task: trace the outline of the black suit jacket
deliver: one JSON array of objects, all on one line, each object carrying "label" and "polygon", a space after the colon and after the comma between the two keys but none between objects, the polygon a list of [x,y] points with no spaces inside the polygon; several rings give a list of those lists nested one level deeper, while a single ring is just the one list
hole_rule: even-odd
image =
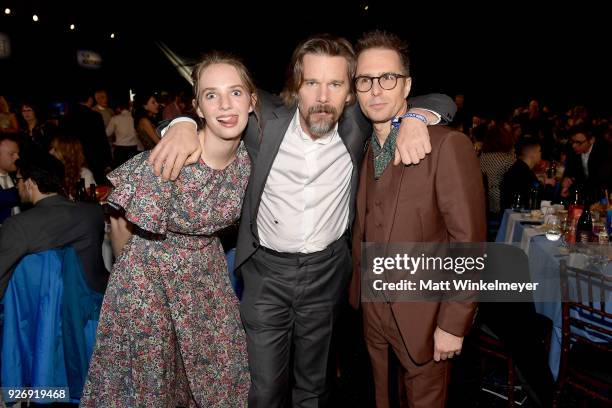
[{"label": "black suit jacket", "polygon": [[12,187],[7,189],[0,188],[0,225],[9,217],[11,216],[12,208],[19,204],[19,196],[16,187]]},{"label": "black suit jacket", "polygon": [[46,198],[40,201],[31,209],[7,219],[0,229],[0,300],[3,295],[16,265],[22,257],[28,254],[71,245],[77,253],[82,263],[86,279],[91,289],[103,294],[109,275],[104,266],[102,255],[102,244],[104,236],[104,215],[102,207],[98,204],[82,203],[74,203],[61,196],[57,195]]},{"label": "black suit jacket", "polygon": [[588,196],[591,201],[596,201],[600,199],[601,189],[604,188],[608,190],[608,193],[612,193],[612,145],[608,142],[604,140],[597,140],[594,144],[587,163],[589,176],[587,177],[583,170],[581,155],[573,153],[568,156],[564,177],[569,177],[574,178],[574,183],[581,188]]}]

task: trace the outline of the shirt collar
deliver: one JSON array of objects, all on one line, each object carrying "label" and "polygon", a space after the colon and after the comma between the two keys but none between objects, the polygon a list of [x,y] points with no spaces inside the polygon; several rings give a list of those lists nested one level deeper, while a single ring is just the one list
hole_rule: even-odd
[{"label": "shirt collar", "polygon": [[314,140],[303,130],[300,121],[300,112],[299,108],[297,108],[291,123],[291,127],[294,133],[298,133],[303,141],[313,143],[325,145],[330,143],[338,133],[338,123],[336,123],[333,129],[329,133],[322,137]]}]

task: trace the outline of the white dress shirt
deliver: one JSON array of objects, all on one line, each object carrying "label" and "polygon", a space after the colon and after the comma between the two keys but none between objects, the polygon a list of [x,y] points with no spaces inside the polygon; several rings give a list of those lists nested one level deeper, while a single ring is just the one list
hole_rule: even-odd
[{"label": "white dress shirt", "polygon": [[338,133],[338,125],[326,136],[313,140],[301,129],[298,109],[281,144],[265,185],[257,217],[257,228],[261,245],[280,252],[298,253],[310,253],[322,250],[342,236],[348,227],[350,186],[353,166],[349,153]]},{"label": "white dress shirt", "polygon": [[119,146],[135,146],[138,144],[138,140],[134,124],[134,120],[130,111],[128,110],[123,110],[120,114],[112,117],[109,122],[106,131],[107,136],[109,137],[115,134],[115,140],[114,145]]},{"label": "white dress shirt", "polygon": [[0,172],[0,188],[5,189],[6,189],[10,188],[14,186],[12,180],[8,174],[1,171]]},{"label": "white dress shirt", "polygon": [[582,164],[585,176],[588,178],[589,177],[588,164],[589,157],[591,153],[593,146],[592,144],[591,146],[587,152],[586,153],[582,153],[581,156]]}]

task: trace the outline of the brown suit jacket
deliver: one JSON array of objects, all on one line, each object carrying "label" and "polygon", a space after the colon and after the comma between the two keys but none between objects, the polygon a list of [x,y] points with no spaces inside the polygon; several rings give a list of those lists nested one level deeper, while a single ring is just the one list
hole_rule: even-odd
[{"label": "brown suit jacket", "polygon": [[[382,204],[384,213],[393,218],[391,222],[384,222],[386,243],[403,242],[486,242],[485,196],[479,163],[470,140],[463,134],[442,126],[429,127],[432,152],[417,165],[405,166],[391,166],[392,182],[388,195]],[[408,352],[414,361],[419,364],[429,361],[433,356],[433,334],[436,326],[454,335],[464,336],[471,326],[477,303],[457,302],[397,302],[392,304],[392,309]],[[353,229],[353,274],[349,291],[349,299],[354,308],[359,307],[361,278],[360,274],[361,244],[365,238],[364,234],[367,184],[368,166],[372,159],[371,145],[360,171],[360,182],[358,191],[356,217]]]}]

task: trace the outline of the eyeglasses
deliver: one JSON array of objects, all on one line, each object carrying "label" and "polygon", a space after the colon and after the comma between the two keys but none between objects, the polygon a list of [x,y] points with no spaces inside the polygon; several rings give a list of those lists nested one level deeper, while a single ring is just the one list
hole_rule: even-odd
[{"label": "eyeglasses", "polygon": [[380,87],[385,90],[391,90],[396,87],[398,78],[407,78],[408,76],[400,74],[394,73],[383,73],[382,75],[374,77],[370,76],[359,76],[355,78],[355,82],[356,90],[360,92],[366,92],[370,91],[373,85],[373,81],[376,79]]}]

